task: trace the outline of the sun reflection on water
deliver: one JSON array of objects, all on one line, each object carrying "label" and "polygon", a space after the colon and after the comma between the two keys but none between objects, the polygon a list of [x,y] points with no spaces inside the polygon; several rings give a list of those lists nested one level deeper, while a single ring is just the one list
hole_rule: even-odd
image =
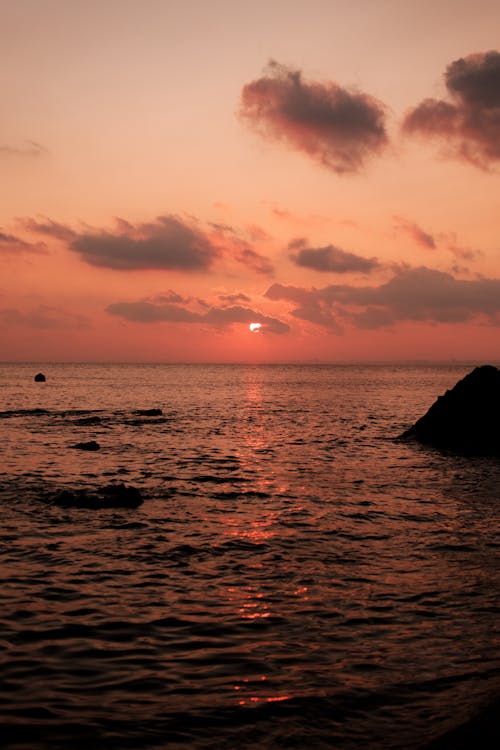
[{"label": "sun reflection on water", "polygon": [[[241,706],[263,703],[271,703],[284,701],[294,697],[290,694],[269,695],[271,684],[270,686],[267,676],[263,675],[258,678],[252,680],[249,678],[243,678],[232,688],[242,697],[238,697],[237,704]],[[254,694],[260,690],[264,691],[264,694]]]}]

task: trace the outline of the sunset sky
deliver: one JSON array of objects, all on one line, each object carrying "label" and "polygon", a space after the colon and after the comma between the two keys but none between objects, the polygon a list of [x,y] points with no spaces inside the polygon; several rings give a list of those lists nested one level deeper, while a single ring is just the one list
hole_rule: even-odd
[{"label": "sunset sky", "polygon": [[[494,0],[167,0],[2,0],[0,157],[0,360],[9,361],[321,362],[426,359],[500,360],[500,2]],[[262,323],[256,333],[248,330],[251,322]]]}]

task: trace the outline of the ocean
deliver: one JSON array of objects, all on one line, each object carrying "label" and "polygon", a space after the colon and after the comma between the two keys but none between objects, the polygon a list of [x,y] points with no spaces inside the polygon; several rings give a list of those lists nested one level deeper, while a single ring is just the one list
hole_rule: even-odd
[{"label": "ocean", "polygon": [[[416,750],[476,714],[500,694],[498,513],[500,500],[500,460],[456,456],[396,439],[473,365],[110,365],[0,364],[0,729],[4,747],[19,750],[138,748],[312,748]],[[50,501],[59,490],[86,490],[119,482],[139,489],[145,502],[140,507],[100,509],[61,507]],[[101,449],[82,451],[72,446],[94,440]],[[40,369],[47,377],[45,384],[32,381]]]}]

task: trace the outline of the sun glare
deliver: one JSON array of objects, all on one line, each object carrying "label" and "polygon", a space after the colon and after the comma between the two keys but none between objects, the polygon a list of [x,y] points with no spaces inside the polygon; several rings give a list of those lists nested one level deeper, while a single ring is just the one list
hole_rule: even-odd
[{"label": "sun glare", "polygon": [[257,333],[261,330],[262,326],[262,324],[258,323],[250,323],[249,328],[252,333]]}]

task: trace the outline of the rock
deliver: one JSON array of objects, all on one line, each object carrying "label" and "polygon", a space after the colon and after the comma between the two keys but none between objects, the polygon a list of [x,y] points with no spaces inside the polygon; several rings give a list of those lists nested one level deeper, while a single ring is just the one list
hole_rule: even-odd
[{"label": "rock", "polygon": [[44,374],[43,373],[39,373],[35,375],[34,380],[36,382],[46,382],[46,378]]},{"label": "rock", "polygon": [[108,485],[100,488],[75,490],[62,490],[48,497],[48,501],[60,507],[67,508],[77,508],[97,510],[115,508],[137,508],[144,502],[140,492],[137,488],[120,483]]},{"label": "rock", "polygon": [[150,409],[136,410],[134,413],[141,416],[162,416],[163,412],[161,409],[157,408],[154,408]]},{"label": "rock", "polygon": [[73,448],[86,451],[96,451],[100,449],[100,445],[96,441],[92,440],[92,441],[78,443],[72,446]]},{"label": "rock", "polygon": [[101,417],[97,416],[91,416],[89,417],[83,417],[75,420],[75,424],[81,426],[91,426],[96,425],[101,423],[102,421]]},{"label": "rock", "polygon": [[412,427],[403,434],[401,438],[413,438],[422,443],[431,445],[437,448],[468,455],[485,456],[500,456],[500,370],[490,365],[486,365],[476,368],[456,384],[451,390],[447,390]]}]

